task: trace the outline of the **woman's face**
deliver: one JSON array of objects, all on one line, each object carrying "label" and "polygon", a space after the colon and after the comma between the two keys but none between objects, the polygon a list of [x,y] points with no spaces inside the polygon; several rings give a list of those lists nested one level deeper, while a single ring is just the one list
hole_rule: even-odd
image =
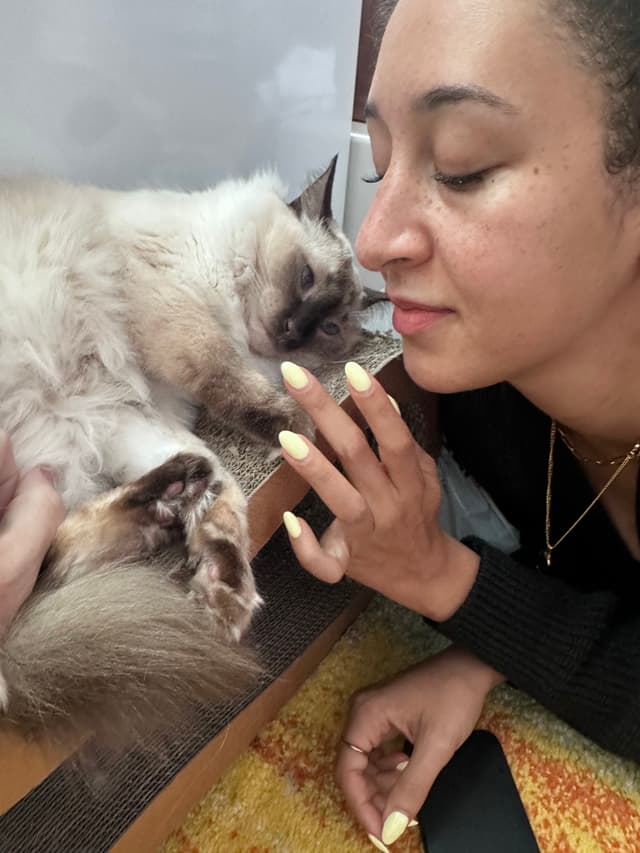
[{"label": "woman's face", "polygon": [[357,242],[357,254],[366,267],[383,272],[391,299],[397,302],[393,322],[403,337],[406,369],[420,386],[443,392],[479,387],[504,380],[525,386],[527,381],[585,353],[629,299],[635,283],[638,245],[625,204],[604,166],[603,92],[598,80],[580,65],[567,38],[555,31],[542,6],[530,0],[400,0],[383,40],[370,95],[368,119],[376,171],[382,178]]}]

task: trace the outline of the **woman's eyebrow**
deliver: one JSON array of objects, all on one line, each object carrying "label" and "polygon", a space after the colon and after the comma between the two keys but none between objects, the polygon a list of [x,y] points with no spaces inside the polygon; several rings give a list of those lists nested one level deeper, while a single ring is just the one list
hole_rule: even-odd
[{"label": "woman's eyebrow", "polygon": [[[514,105],[487,89],[473,85],[445,85],[435,87],[424,94],[417,97],[412,103],[412,110],[416,112],[433,111],[441,108],[466,102],[479,103],[508,114],[517,114],[518,110]],[[373,100],[369,100],[366,105],[364,113],[366,118],[380,119],[378,108]]]}]

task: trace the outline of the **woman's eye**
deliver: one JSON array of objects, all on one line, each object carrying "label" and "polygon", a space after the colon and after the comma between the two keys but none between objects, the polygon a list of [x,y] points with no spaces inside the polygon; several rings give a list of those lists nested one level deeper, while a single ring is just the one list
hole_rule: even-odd
[{"label": "woman's eye", "polygon": [[320,325],[321,331],[328,335],[335,335],[339,333],[340,329],[339,325],[333,321],[325,320]]},{"label": "woman's eye", "polygon": [[438,171],[434,175],[434,180],[455,191],[464,191],[480,184],[484,181],[488,170],[483,170],[473,173],[458,175],[448,175]]},{"label": "woman's eye", "polygon": [[315,279],[313,271],[309,265],[305,264],[302,271],[301,278],[301,287],[303,291],[307,291],[313,287]]}]

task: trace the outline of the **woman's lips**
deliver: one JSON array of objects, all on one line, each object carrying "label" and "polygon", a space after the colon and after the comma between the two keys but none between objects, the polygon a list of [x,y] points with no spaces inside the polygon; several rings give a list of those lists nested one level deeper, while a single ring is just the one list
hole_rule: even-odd
[{"label": "woman's lips", "polygon": [[428,328],[441,319],[454,313],[451,309],[433,306],[423,305],[392,299],[394,306],[392,321],[393,327],[400,335],[405,336],[411,335]]}]

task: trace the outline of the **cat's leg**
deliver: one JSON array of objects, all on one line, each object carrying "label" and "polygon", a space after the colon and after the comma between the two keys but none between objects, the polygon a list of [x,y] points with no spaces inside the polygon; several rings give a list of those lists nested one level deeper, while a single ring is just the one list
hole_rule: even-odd
[{"label": "cat's leg", "polygon": [[60,526],[44,565],[60,580],[69,575],[85,574],[106,563],[116,563],[150,555],[184,539],[184,520],[191,513],[201,511],[204,504],[214,500],[219,483],[211,481],[213,467],[202,455],[179,453],[134,481],[110,490],[81,504],[69,512]]},{"label": "cat's leg", "polygon": [[250,357],[241,355],[234,346],[211,322],[201,311],[189,316],[189,330],[173,338],[179,341],[179,351],[166,345],[166,336],[145,336],[141,343],[144,348],[143,359],[146,369],[154,376],[182,389],[208,409],[214,418],[239,430],[253,439],[273,447],[278,447],[277,434],[286,429],[313,437],[314,431],[312,422],[306,414],[281,387],[270,381],[251,364]]},{"label": "cat's leg", "polygon": [[159,550],[176,541],[183,541],[187,552],[186,563],[173,576],[215,613],[216,622],[227,635],[237,640],[246,629],[261,600],[257,593],[248,557],[249,541],[246,516],[246,500],[239,486],[212,451],[184,426],[155,412],[130,408],[118,413],[118,431],[104,458],[112,478],[126,483],[70,513],[61,527],[50,555],[51,569],[57,579],[69,572],[87,572],[94,566],[107,562],[132,560]]},{"label": "cat's leg", "polygon": [[218,342],[217,352],[207,359],[193,352],[194,363],[184,361],[178,385],[206,407],[213,417],[238,429],[252,439],[273,447],[278,447],[277,434],[282,430],[290,430],[313,437],[314,429],[309,417],[288,394],[251,365],[249,359],[243,359],[226,341]]}]

